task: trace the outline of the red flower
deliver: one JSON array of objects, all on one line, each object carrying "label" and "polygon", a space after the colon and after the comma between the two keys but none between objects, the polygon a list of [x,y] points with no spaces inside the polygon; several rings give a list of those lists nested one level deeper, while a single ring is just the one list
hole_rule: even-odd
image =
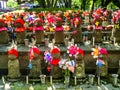
[{"label": "red flower", "polygon": [[51,67],[49,65],[47,68],[48,72],[52,71],[51,70]]}]

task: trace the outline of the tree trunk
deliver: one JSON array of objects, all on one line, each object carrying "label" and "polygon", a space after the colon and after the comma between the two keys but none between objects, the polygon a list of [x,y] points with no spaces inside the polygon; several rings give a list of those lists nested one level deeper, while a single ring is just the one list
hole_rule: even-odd
[{"label": "tree trunk", "polygon": [[46,4],[45,0],[37,0],[40,5],[44,8],[46,8],[46,5],[45,2]]},{"label": "tree trunk", "polygon": [[55,0],[54,6],[52,7],[56,7],[57,1],[59,0]]},{"label": "tree trunk", "polygon": [[81,9],[84,10],[85,10],[86,0],[83,0],[82,2]]},{"label": "tree trunk", "polygon": [[47,6],[49,9],[50,5],[50,0],[46,0]]},{"label": "tree trunk", "polygon": [[102,8],[106,8],[107,6],[111,1],[112,0],[101,0],[101,6]]},{"label": "tree trunk", "polygon": [[91,10],[93,11],[94,9],[94,2],[95,4],[94,0],[93,1]]},{"label": "tree trunk", "polygon": [[69,0],[69,4],[68,7],[71,8],[71,4],[72,0]]},{"label": "tree trunk", "polygon": [[101,0],[101,7],[104,7],[104,0]]}]

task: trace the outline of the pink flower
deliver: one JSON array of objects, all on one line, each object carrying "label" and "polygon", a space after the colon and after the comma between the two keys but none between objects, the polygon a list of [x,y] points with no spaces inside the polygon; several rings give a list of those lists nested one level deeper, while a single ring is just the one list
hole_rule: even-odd
[{"label": "pink flower", "polygon": [[72,34],[77,34],[77,31],[73,31]]},{"label": "pink flower", "polygon": [[100,48],[99,53],[102,54],[108,55],[108,53],[106,49],[104,48]]}]

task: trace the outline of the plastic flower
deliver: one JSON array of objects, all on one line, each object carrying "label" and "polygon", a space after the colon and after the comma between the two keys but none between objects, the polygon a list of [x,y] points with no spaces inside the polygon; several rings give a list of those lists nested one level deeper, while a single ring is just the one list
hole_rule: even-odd
[{"label": "plastic flower", "polygon": [[99,53],[99,49],[97,48],[93,48],[92,50],[94,51],[91,53],[93,56],[93,58],[98,58]]},{"label": "plastic flower", "polygon": [[44,53],[45,57],[43,58],[47,61],[45,62],[50,62],[52,57],[51,56],[50,52],[46,51]]},{"label": "plastic flower", "polygon": [[61,59],[59,62],[59,67],[65,70],[66,68],[67,70],[66,62],[68,61],[65,59]]},{"label": "plastic flower", "polygon": [[71,61],[67,62],[67,64],[66,64],[69,71],[71,71],[73,74],[75,69],[75,64],[74,60]]},{"label": "plastic flower", "polygon": [[106,63],[103,61],[104,60],[99,59],[97,59],[96,65],[100,67]]},{"label": "plastic flower", "polygon": [[69,56],[75,56],[77,52],[77,46],[75,45],[70,45],[72,46],[68,47],[68,49],[67,53],[69,53]]},{"label": "plastic flower", "polygon": [[92,51],[93,49],[92,56],[93,54],[93,58],[97,58],[101,55],[108,55],[108,53],[106,49],[104,48],[96,47],[98,48],[93,48]]},{"label": "plastic flower", "polygon": [[106,49],[104,48],[100,48],[99,51],[100,56],[101,54],[108,55],[108,53]]}]

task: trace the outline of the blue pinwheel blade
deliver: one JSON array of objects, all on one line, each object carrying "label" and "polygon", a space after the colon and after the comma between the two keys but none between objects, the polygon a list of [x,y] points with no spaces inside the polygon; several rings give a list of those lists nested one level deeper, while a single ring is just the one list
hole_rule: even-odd
[{"label": "blue pinwheel blade", "polygon": [[28,67],[31,69],[32,69],[32,63],[30,63]]}]

